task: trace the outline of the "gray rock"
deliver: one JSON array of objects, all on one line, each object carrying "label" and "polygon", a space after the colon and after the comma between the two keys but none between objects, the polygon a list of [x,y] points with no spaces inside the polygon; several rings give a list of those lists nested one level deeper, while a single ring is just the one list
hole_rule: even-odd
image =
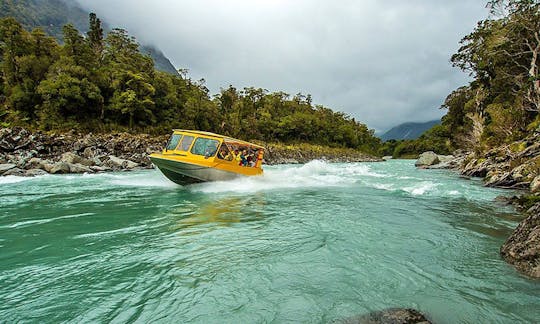
[{"label": "gray rock", "polygon": [[536,176],[532,181],[530,185],[530,191],[533,193],[539,193],[540,191],[540,175],[538,176]]},{"label": "gray rock", "polygon": [[45,163],[42,159],[35,157],[33,158],[32,158],[27,162],[25,166],[27,170],[34,169],[44,169],[44,165]]},{"label": "gray rock", "polygon": [[99,166],[95,165],[97,166],[91,166],[90,169],[95,172],[102,172],[111,171],[112,169],[107,167]]},{"label": "gray rock", "polygon": [[530,215],[520,223],[501,248],[500,252],[503,259],[514,266],[517,270],[533,278],[540,278],[540,203],[537,203],[526,212]]},{"label": "gray rock", "polygon": [[16,168],[12,168],[7,171],[3,173],[3,176],[25,176],[25,171],[19,168],[15,167]]},{"label": "gray rock", "polygon": [[79,163],[74,163],[76,164],[69,164],[69,169],[71,173],[93,173],[94,171],[89,167]]},{"label": "gray rock", "polygon": [[382,159],[386,161],[386,160],[390,160],[394,158],[391,156],[383,156]]},{"label": "gray rock", "polygon": [[65,152],[67,153],[63,153],[60,159],[61,162],[64,162],[70,164],[78,164],[78,163],[86,166],[90,166],[93,165],[93,161],[84,158],[74,153],[70,152]]},{"label": "gray rock", "polygon": [[415,163],[415,166],[419,167],[435,165],[435,164],[439,163],[439,159],[438,155],[431,151],[421,153],[418,159]]},{"label": "gray rock", "polygon": [[25,176],[29,176],[30,177],[44,175],[48,174],[47,172],[41,169],[30,169],[25,172]]},{"label": "gray rock", "polygon": [[16,164],[8,163],[6,164],[0,164],[0,175],[1,175],[10,170],[14,168],[16,168]]},{"label": "gray rock", "polygon": [[438,160],[439,158],[440,163],[447,163],[455,159],[456,158],[452,155],[438,155]]},{"label": "gray rock", "polygon": [[132,161],[119,158],[115,156],[111,155],[109,158],[108,162],[113,166],[113,169],[115,167],[123,169],[132,169],[139,166],[138,164]]},{"label": "gray rock", "polygon": [[398,324],[421,323],[431,323],[423,314],[416,310],[412,309],[395,308],[391,308],[385,310],[374,312],[368,314],[355,316],[336,321],[333,323],[348,324]]},{"label": "gray rock", "polygon": [[58,162],[54,164],[53,164],[49,171],[48,172],[52,174],[62,174],[69,173],[70,171],[70,164],[69,164],[65,162]]}]

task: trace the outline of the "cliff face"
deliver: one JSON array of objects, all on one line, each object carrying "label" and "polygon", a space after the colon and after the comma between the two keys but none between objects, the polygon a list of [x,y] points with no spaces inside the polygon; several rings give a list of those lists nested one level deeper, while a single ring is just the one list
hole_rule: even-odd
[{"label": "cliff face", "polygon": [[511,264],[519,271],[533,278],[540,278],[540,203],[537,203],[527,211],[528,217],[523,220],[514,231],[501,248],[500,253],[504,260]]},{"label": "cliff face", "polygon": [[528,189],[535,193],[539,191],[538,184],[540,180],[540,127],[539,127],[524,139],[512,143],[494,148],[482,155],[474,153],[469,153],[464,159],[461,168],[461,173],[468,176],[485,177],[486,186],[522,189]]}]

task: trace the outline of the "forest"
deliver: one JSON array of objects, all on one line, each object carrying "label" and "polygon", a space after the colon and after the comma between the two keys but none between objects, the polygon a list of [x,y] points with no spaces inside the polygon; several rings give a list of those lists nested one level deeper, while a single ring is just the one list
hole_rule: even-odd
[{"label": "forest", "polygon": [[84,36],[72,24],[63,26],[63,41],[59,42],[39,28],[28,31],[14,18],[4,18],[0,20],[0,121],[3,127],[18,125],[45,131],[60,131],[72,129],[85,132],[129,131],[156,134],[169,133],[172,128],[193,129],[211,131],[243,139],[290,143],[301,142],[358,149],[367,152],[376,152],[381,142],[368,127],[345,114],[320,105],[313,105],[311,96],[302,94],[291,95],[283,92],[270,92],[264,89],[251,87],[237,89],[231,85],[212,96],[204,80],[191,80],[185,72],[175,75],[156,71],[151,57],[141,52],[138,42],[125,30],[116,28],[105,34],[100,19],[94,14],[90,14],[88,31]]},{"label": "forest", "polygon": [[395,156],[406,156],[430,149],[443,153],[449,153],[456,149],[482,153],[494,147],[517,141],[540,128],[540,2],[536,0],[495,0],[487,3],[491,13],[491,18],[479,22],[473,32],[464,37],[461,41],[459,50],[450,59],[454,66],[470,74],[472,81],[450,93],[440,108],[448,111],[442,119],[442,125],[436,126],[424,134],[417,140],[385,143],[386,153],[392,152]]}]

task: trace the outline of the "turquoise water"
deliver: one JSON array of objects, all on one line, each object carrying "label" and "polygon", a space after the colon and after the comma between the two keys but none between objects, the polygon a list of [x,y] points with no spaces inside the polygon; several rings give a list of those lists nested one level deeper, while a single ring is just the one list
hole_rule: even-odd
[{"label": "turquoise water", "polygon": [[416,170],[412,161],[399,160],[382,163],[332,164],[316,161],[303,165],[267,166],[264,177],[181,187],[169,182],[157,171],[87,175],[45,176],[34,178],[2,177],[0,185],[0,322],[109,322],[280,323],[293,322],[320,323],[390,307],[413,307],[425,312],[437,323],[499,323],[536,322],[540,317],[540,282],[526,279],[499,258],[498,249],[520,219],[511,209],[493,202],[496,196],[510,192],[481,187],[480,181],[460,179],[455,173],[439,170]]}]

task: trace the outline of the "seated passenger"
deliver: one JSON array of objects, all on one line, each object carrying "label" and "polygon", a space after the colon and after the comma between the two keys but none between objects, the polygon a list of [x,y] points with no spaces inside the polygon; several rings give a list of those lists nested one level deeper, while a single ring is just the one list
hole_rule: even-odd
[{"label": "seated passenger", "polygon": [[247,161],[247,151],[245,150],[244,149],[240,155],[240,161],[239,165],[242,166],[247,166],[248,162]]},{"label": "seated passenger", "polygon": [[218,158],[224,160],[226,160],[228,155],[226,149],[222,147],[218,153]]}]

